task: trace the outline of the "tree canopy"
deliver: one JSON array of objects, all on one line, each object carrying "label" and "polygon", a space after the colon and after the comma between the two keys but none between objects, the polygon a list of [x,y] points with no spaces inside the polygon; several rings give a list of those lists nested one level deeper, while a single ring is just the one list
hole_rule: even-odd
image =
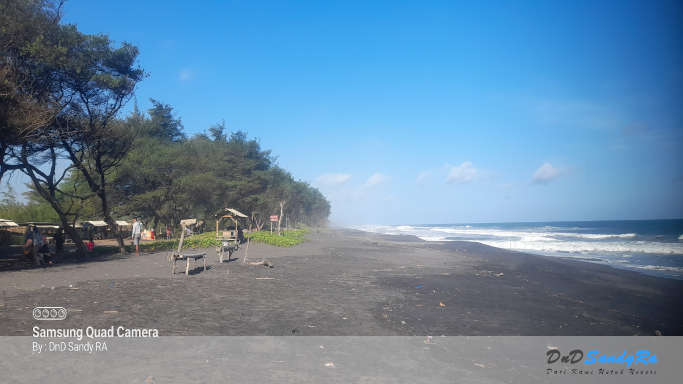
[{"label": "tree canopy", "polygon": [[208,219],[227,206],[249,213],[252,223],[260,228],[268,216],[278,213],[287,217],[289,223],[321,224],[328,217],[331,206],[320,192],[278,167],[270,152],[242,131],[228,133],[224,121],[208,128],[208,132],[188,137],[180,118],[175,115],[173,107],[151,98],[152,108],[142,113],[137,108],[125,118],[120,117],[122,109],[134,94],[136,86],[147,74],[136,64],[138,49],[129,43],[115,44],[105,35],[92,35],[79,32],[75,25],[61,24],[61,1],[45,0],[3,0],[0,4],[0,181],[7,172],[22,172],[30,178],[30,201],[24,205],[6,197],[0,207],[0,212],[15,216],[31,207],[43,217],[53,217],[46,213],[51,210],[77,244],[82,247],[77,231],[67,228],[80,218],[102,218],[113,226],[114,218],[141,215],[152,226],[176,226],[181,218],[194,217]]}]

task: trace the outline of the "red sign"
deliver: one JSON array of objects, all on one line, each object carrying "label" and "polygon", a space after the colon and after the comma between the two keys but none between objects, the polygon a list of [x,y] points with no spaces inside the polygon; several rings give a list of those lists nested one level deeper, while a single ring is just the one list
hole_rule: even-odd
[{"label": "red sign", "polygon": [[270,221],[272,222],[276,222],[278,221],[278,217],[277,215],[274,215],[270,216]]}]

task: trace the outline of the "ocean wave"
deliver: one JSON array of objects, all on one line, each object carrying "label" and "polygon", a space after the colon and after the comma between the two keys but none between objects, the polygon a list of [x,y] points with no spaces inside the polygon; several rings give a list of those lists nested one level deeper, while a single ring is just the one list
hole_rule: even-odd
[{"label": "ocean wave", "polygon": [[679,267],[668,266],[646,265],[642,266],[633,266],[640,269],[642,269],[660,271],[674,272],[683,273],[683,268]]},{"label": "ocean wave", "polygon": [[396,226],[364,226],[358,229],[379,233],[395,235],[407,234],[414,235],[426,241],[444,241],[455,240],[479,242],[488,245],[501,248],[542,253],[630,253],[683,255],[683,243],[670,243],[649,241],[631,240],[638,236],[634,233],[607,234],[591,233],[561,232],[547,232],[482,228],[448,227]]},{"label": "ocean wave", "polygon": [[586,233],[564,232],[545,232],[523,231],[515,231],[495,229],[464,229],[440,227],[423,228],[435,232],[441,232],[449,234],[486,236],[512,238],[516,237],[528,241],[554,241],[558,237],[567,237],[584,239],[599,240],[618,238],[622,239],[629,238],[634,238],[638,235],[634,233],[612,234],[596,234]]},{"label": "ocean wave", "polygon": [[544,241],[540,242],[528,241],[483,240],[480,240],[481,243],[492,246],[501,248],[530,251],[545,252],[595,253],[609,252],[610,253],[635,253],[658,254],[668,254],[683,255],[683,244],[678,243],[638,242],[597,242],[575,241]]}]

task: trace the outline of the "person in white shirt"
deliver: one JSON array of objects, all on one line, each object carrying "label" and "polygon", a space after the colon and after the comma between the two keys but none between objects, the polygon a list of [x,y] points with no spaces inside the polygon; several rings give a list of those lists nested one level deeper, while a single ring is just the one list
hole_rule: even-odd
[{"label": "person in white shirt", "polygon": [[142,226],[141,222],[139,222],[137,217],[133,218],[132,232],[131,236],[136,249],[136,256],[139,256],[139,246],[141,235],[142,230]]}]

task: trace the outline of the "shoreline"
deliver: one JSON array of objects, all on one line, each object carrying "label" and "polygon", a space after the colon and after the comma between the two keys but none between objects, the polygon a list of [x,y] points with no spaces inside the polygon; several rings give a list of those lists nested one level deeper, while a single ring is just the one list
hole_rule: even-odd
[{"label": "shoreline", "polygon": [[157,328],[161,336],[180,335],[326,335],[383,336],[398,335],[653,335],[657,332],[667,335],[683,335],[683,312],[677,299],[683,289],[683,281],[654,277],[597,264],[508,251],[472,242],[426,242],[416,237],[383,235],[351,229],[312,230],[308,242],[292,248],[278,248],[262,244],[250,244],[247,261],[269,260],[275,267],[254,266],[241,262],[247,250],[243,246],[234,256],[239,259],[218,265],[213,249],[208,249],[208,271],[197,269],[189,276],[178,274],[171,278],[165,252],[112,258],[40,269],[1,272],[0,335],[29,335],[33,325],[46,325],[32,319],[30,310],[35,306],[65,306],[70,314],[58,327],[107,328],[113,325],[140,328]]},{"label": "shoreline", "polygon": [[[637,228],[592,228],[592,232],[585,232],[589,227],[577,227],[582,225],[626,222],[624,220],[616,221],[600,220],[595,221],[522,222],[496,223],[456,224],[373,225],[355,227],[350,229],[371,233],[402,236],[414,236],[421,241],[432,243],[445,243],[462,241],[483,244],[507,251],[531,254],[558,259],[573,260],[611,267],[618,270],[633,271],[645,275],[678,280],[683,280],[683,266],[678,259],[683,253],[683,245],[680,241],[683,235],[656,235],[652,233],[636,234]],[[683,223],[683,219],[662,219],[658,220],[630,220],[640,225],[647,222],[660,222]],[[564,228],[559,225],[570,224],[575,226]],[[629,233],[614,232],[618,229]],[[532,224],[539,227],[525,227]],[[674,232],[678,234],[683,228]]]}]

